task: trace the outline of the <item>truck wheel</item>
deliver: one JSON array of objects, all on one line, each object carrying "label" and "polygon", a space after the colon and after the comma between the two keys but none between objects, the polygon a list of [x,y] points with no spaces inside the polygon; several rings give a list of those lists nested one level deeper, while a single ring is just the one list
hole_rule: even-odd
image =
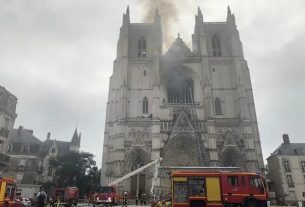
[{"label": "truck wheel", "polygon": [[254,200],[250,200],[248,201],[247,201],[245,206],[248,207],[258,207],[258,203]]}]

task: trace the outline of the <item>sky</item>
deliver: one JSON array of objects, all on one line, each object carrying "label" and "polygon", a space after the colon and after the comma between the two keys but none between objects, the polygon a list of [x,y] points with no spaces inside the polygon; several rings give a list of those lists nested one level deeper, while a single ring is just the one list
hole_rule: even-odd
[{"label": "sky", "polygon": [[[71,140],[75,127],[82,133],[81,150],[91,152],[96,156],[97,164],[101,166],[104,127],[109,80],[113,68],[113,64],[116,54],[116,47],[123,14],[129,4],[132,23],[147,21],[145,6],[149,0],[24,0],[0,0],[0,85],[4,87],[18,98],[17,111],[18,116],[15,122],[15,128],[21,125],[28,129],[33,129],[35,136],[42,140],[46,139],[47,133],[51,131],[51,138],[59,140]],[[225,21],[228,4],[235,16],[245,55],[250,70],[264,160],[282,143],[282,133],[289,134],[291,142],[304,142],[305,134],[304,128],[305,116],[305,0],[201,0],[172,0],[177,15],[169,31],[172,38],[179,32],[186,43],[191,44],[191,35],[194,29],[194,16],[199,5],[203,13],[204,21]],[[161,14],[166,15],[166,11],[159,7]]]}]

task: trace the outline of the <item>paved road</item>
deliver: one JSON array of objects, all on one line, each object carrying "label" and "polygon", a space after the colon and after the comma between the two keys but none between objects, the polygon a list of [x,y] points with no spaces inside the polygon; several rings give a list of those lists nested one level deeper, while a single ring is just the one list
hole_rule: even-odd
[{"label": "paved road", "polygon": [[[80,204],[77,206],[82,207],[94,207],[92,205],[84,204]],[[138,206],[134,205],[126,205],[129,207],[150,207],[150,205],[143,206],[137,205]],[[102,205],[98,205],[100,206],[95,206],[98,207],[102,207]],[[119,205],[117,206],[115,207],[122,207]]]},{"label": "paved road", "polygon": [[[82,204],[83,203],[79,204],[78,203],[78,207],[93,207],[93,205],[89,204],[84,204],[86,203]],[[150,207],[150,205],[141,206],[139,205],[126,205],[129,207]],[[102,207],[102,205],[98,205],[95,207]],[[116,207],[121,207],[121,205],[116,205],[118,206],[113,206]]]}]

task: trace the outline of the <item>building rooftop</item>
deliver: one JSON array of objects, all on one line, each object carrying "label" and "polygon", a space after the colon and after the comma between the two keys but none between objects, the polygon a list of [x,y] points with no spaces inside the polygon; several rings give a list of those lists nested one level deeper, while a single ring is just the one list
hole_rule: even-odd
[{"label": "building rooftop", "polygon": [[33,130],[31,130],[25,129],[21,126],[20,125],[18,129],[13,129],[11,133],[10,134],[9,139],[14,142],[32,143],[34,144],[34,143],[38,144],[42,144],[42,141],[38,139],[38,138],[33,135]]},{"label": "building rooftop", "polygon": [[290,143],[289,137],[287,134],[283,134],[283,143],[272,153],[271,154],[267,159],[275,155],[305,155],[305,143]]}]

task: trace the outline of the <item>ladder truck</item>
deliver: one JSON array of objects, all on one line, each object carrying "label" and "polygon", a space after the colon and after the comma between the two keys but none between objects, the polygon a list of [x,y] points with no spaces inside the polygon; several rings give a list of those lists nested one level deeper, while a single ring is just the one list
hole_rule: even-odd
[{"label": "ladder truck", "polygon": [[106,205],[113,206],[117,204],[119,200],[120,195],[119,197],[117,190],[116,192],[116,186],[120,183],[129,178],[132,176],[136,175],[148,168],[154,165],[155,165],[154,176],[152,181],[152,185],[150,191],[150,192],[153,196],[154,184],[155,186],[155,181],[158,175],[158,171],[162,158],[160,157],[155,160],[131,172],[127,174],[122,177],[115,180],[109,183],[108,185],[99,187],[95,193],[91,194],[90,199],[94,206],[95,205],[101,204]]}]

